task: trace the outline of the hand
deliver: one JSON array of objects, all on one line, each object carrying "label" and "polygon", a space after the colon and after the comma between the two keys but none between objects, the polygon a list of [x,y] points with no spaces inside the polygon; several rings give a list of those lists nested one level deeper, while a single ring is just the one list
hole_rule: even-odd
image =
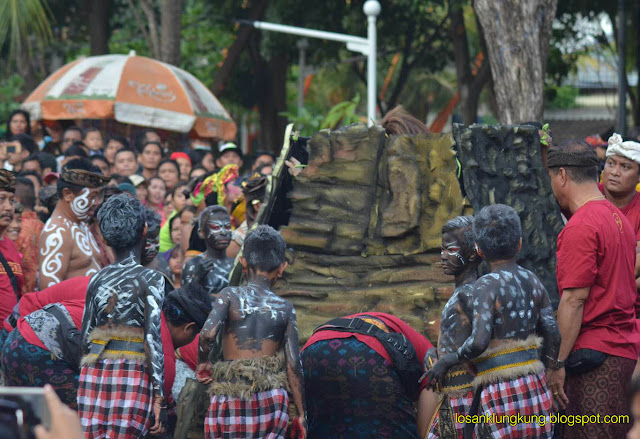
[{"label": "hand", "polygon": [[428,371],[438,360],[437,348],[433,347],[429,349],[424,358],[423,363],[423,370]]},{"label": "hand", "polygon": [[215,260],[207,257],[203,259],[201,263],[197,265],[195,275],[197,280],[202,281],[204,280],[209,272],[212,271],[215,265]]},{"label": "hand", "polygon": [[50,385],[45,385],[44,388],[46,401],[50,415],[51,423],[51,429],[48,431],[41,425],[36,426],[34,430],[37,439],[84,439],[84,435],[81,426],[79,418],[75,411],[72,410],[61,402],[54,390]]},{"label": "hand", "polygon": [[204,363],[198,363],[196,370],[196,375],[199,382],[206,385],[210,384],[213,381],[212,376],[212,367],[213,367],[211,362]]},{"label": "hand", "polygon": [[457,355],[456,353],[449,353],[443,357],[429,370],[420,378],[419,383],[426,379],[426,387],[437,391],[437,386],[441,386],[447,372],[452,366],[458,362]]},{"label": "hand", "polygon": [[8,157],[6,145],[6,142],[0,142],[0,162],[4,162],[6,161]]},{"label": "hand", "polygon": [[556,411],[558,410],[558,406],[565,410],[569,402],[568,398],[564,391],[564,385],[566,372],[564,367],[556,370],[551,370],[547,369],[546,374],[547,384],[554,398],[553,406]]},{"label": "hand", "polygon": [[288,437],[298,439],[304,439],[307,437],[307,433],[306,420],[302,416],[298,416],[293,418],[290,429]]},{"label": "hand", "polygon": [[293,157],[289,158],[291,159],[285,161],[285,163],[288,168],[289,173],[294,177],[297,177],[302,171],[304,167],[304,165],[302,165],[300,161]]},{"label": "hand", "polygon": [[168,424],[168,419],[166,411],[166,406],[164,403],[164,398],[154,397],[153,404],[153,413],[155,421],[154,424],[148,432],[152,435],[160,435],[166,432],[165,426]]}]

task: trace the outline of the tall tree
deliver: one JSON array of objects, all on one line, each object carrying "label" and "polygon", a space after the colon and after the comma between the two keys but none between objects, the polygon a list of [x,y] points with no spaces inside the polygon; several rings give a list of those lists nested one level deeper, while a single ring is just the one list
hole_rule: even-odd
[{"label": "tall tree", "polygon": [[161,59],[165,62],[179,66],[181,61],[181,22],[184,0],[162,0],[161,9]]},{"label": "tall tree", "polygon": [[488,51],[498,108],[498,120],[504,124],[514,124],[535,120],[542,120],[544,99],[544,86],[547,58],[551,33],[551,25],[556,12],[557,0],[498,1],[492,0],[474,0],[474,9],[483,28]]},{"label": "tall tree", "polygon": [[[458,87],[460,99],[460,108],[464,124],[469,125],[475,123],[477,117],[480,95],[484,87],[491,79],[491,71],[485,47],[481,56],[476,56],[475,59],[481,59],[481,64],[474,75],[472,68],[473,61],[470,55],[469,45],[465,21],[463,6],[461,2],[454,0],[449,0],[450,31],[451,35]],[[479,29],[480,39],[483,39],[481,29]]]},{"label": "tall tree", "polygon": [[91,55],[101,55],[109,53],[108,43],[109,41],[109,9],[111,0],[86,0],[86,7],[88,15],[88,24],[90,48]]}]

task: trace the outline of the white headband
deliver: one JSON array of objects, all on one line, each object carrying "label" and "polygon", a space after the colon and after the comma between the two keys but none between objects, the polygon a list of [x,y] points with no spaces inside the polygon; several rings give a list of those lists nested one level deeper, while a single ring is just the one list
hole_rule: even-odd
[{"label": "white headband", "polygon": [[615,133],[608,139],[608,147],[606,153],[606,157],[609,157],[613,155],[618,155],[633,161],[640,165],[640,143],[632,141],[623,141],[622,137],[619,134]]}]

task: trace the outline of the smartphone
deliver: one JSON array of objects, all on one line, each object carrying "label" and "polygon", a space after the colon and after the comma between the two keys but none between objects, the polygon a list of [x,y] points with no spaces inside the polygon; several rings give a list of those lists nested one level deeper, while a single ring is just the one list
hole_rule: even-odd
[{"label": "smartphone", "polygon": [[44,394],[44,388],[18,387],[0,387],[0,437],[10,439],[29,439],[34,438],[33,428],[37,425],[42,424],[45,428],[49,429],[50,425],[50,415]]},{"label": "smartphone", "polygon": [[6,153],[15,153],[16,151],[16,146],[14,145],[7,145],[6,148]]}]

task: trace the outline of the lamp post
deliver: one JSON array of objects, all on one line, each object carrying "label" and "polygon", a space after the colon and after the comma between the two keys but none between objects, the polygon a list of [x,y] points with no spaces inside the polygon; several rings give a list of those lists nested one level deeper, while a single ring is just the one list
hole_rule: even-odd
[{"label": "lamp post", "polygon": [[363,10],[368,20],[368,46],[369,51],[368,56],[367,91],[367,109],[368,125],[371,126],[375,122],[376,110],[377,72],[377,29],[376,25],[377,17],[381,11],[381,4],[376,0],[367,0],[363,6]]},{"label": "lamp post", "polygon": [[[368,61],[367,78],[367,111],[368,125],[370,126],[374,124],[376,116],[376,111],[377,72],[376,68],[377,46],[377,30],[376,25],[377,17],[381,11],[381,6],[378,0],[367,0],[363,7],[363,11],[367,17],[368,23],[368,37],[364,38],[357,36],[284,25],[260,21],[244,20],[234,20],[238,23],[252,26],[257,29],[277,32],[312,38],[322,39],[342,42],[346,44],[347,49],[353,51],[361,53],[367,56]],[[298,102],[300,105],[300,97],[298,97]]]}]

